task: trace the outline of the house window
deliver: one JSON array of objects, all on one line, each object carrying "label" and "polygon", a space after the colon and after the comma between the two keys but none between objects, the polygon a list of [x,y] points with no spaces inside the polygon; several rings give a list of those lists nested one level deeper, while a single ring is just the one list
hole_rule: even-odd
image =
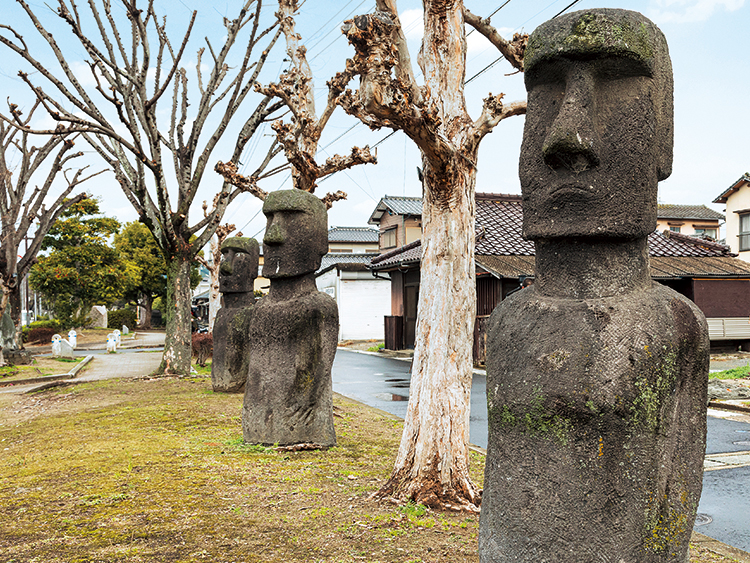
[{"label": "house window", "polygon": [[382,248],[392,248],[397,246],[397,241],[396,236],[397,228],[392,228],[387,230],[382,233]]},{"label": "house window", "polygon": [[351,248],[341,248],[337,249],[330,249],[330,253],[353,253],[353,249]]},{"label": "house window", "polygon": [[717,239],[717,229],[713,228],[695,228],[695,236],[705,236],[709,237],[713,239]]},{"label": "house window", "polygon": [[677,226],[670,226],[669,229],[671,232],[680,233],[681,227]]},{"label": "house window", "polygon": [[739,217],[739,251],[743,251],[750,250],[750,213],[745,214],[741,214]]}]

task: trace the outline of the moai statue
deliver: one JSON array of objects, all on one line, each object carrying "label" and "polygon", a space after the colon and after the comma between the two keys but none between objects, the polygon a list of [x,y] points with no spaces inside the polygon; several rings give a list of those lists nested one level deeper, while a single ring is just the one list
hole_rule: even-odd
[{"label": "moai statue", "polygon": [[531,36],[524,56],[528,106],[519,168],[523,197],[523,235],[536,243],[535,283],[502,302],[493,313],[489,325],[487,376],[489,438],[479,535],[480,562],[631,563],[688,562],[688,545],[701,492],[706,429],[706,398],[709,344],[705,318],[691,301],[650,278],[647,236],[656,228],[657,184],[672,172],[672,69],[664,36],[652,22],[634,11],[603,9],[566,14],[541,25]]},{"label": "moai statue", "polygon": [[217,392],[238,393],[243,391],[248,374],[249,352],[253,343],[247,339],[250,328],[251,309],[255,301],[254,294],[254,281],[258,276],[259,244],[255,239],[239,237],[228,238],[222,243],[221,250],[223,257],[219,272],[219,285],[223,298],[223,305],[216,315],[213,330],[213,355],[211,375],[213,390]]},{"label": "moai statue", "polygon": [[336,441],[333,422],[331,369],[337,345],[338,325],[338,310],[335,301],[329,296],[317,290],[314,274],[327,250],[327,212],[324,204],[312,194],[296,189],[269,193],[262,209],[267,218],[264,246],[263,276],[270,279],[270,292],[253,307],[250,334],[251,355],[245,392],[242,419],[244,440],[251,443],[288,445],[302,443],[317,444],[324,447],[335,445]]}]

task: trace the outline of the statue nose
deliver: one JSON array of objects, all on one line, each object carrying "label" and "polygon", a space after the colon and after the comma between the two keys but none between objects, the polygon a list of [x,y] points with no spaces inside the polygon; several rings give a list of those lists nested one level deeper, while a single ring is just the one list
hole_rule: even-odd
[{"label": "statue nose", "polygon": [[566,169],[576,174],[598,166],[600,161],[596,151],[596,135],[594,126],[595,112],[594,79],[587,72],[573,72],[568,76],[565,95],[559,112],[552,125],[543,145],[542,150],[545,163],[553,169]]},{"label": "statue nose", "polygon": [[274,223],[267,229],[264,238],[264,244],[276,245],[284,243],[284,233],[280,226]]}]

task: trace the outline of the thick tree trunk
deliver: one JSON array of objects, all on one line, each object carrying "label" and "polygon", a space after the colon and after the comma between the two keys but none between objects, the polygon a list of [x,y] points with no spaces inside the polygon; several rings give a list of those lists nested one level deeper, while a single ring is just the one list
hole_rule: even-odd
[{"label": "thick tree trunk", "polygon": [[143,312],[143,317],[140,324],[139,328],[148,330],[152,328],[151,324],[152,322],[152,316],[153,296],[144,294],[142,297],[140,304]]},{"label": "thick tree trunk", "polygon": [[453,163],[451,178],[436,176],[432,165],[425,159],[425,182],[434,186],[451,185],[450,199],[436,197],[430,185],[426,185],[423,209],[423,246],[416,341],[409,400],[404,430],[393,474],[380,493],[404,500],[408,499],[433,507],[476,510],[481,501],[479,491],[469,478],[469,422],[472,373],[472,342],[476,305],[474,259],[474,192],[475,170],[469,163],[459,160]]},{"label": "thick tree trunk", "polygon": [[179,255],[167,259],[167,293],[165,305],[165,321],[166,335],[162,363],[156,372],[168,375],[186,375],[190,374],[191,356],[191,301],[190,274],[192,259],[186,256]]}]

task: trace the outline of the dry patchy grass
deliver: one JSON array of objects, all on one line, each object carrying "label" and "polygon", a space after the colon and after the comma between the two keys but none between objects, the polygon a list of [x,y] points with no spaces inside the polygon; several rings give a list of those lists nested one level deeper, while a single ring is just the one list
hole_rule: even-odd
[{"label": "dry patchy grass", "polygon": [[[337,396],[335,403],[338,446],[327,451],[292,453],[243,444],[241,437],[241,396],[214,394],[207,379],[109,380],[0,401],[0,559],[3,563],[18,562],[261,562],[477,562],[476,539],[478,520],[474,515],[431,512],[418,505],[400,507],[367,499],[389,475],[401,432],[401,423],[372,409]],[[697,546],[692,552],[692,562],[729,561]],[[474,478],[481,485],[484,458],[473,455]]]}]

